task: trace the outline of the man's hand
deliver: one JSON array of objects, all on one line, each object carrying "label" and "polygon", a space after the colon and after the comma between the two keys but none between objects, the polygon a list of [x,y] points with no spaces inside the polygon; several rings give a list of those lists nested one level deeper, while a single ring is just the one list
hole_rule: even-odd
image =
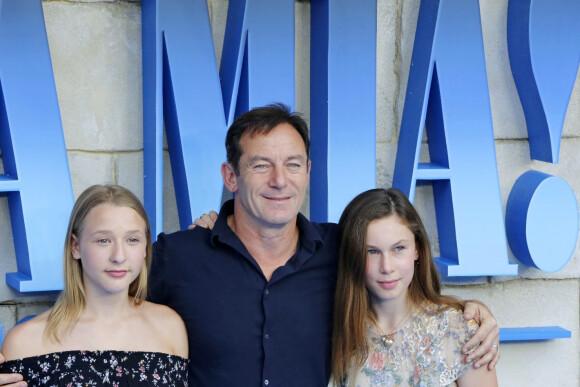
[{"label": "man's hand", "polygon": [[[23,379],[22,375],[18,374],[0,374],[0,386],[15,387],[26,387],[27,383],[23,381]],[[5,360],[4,356],[0,353],[0,364],[5,362]]]},{"label": "man's hand", "polygon": [[188,229],[192,229],[198,226],[205,228],[212,229],[218,217],[218,213],[214,211],[211,211],[207,214],[203,214],[198,218],[194,220],[193,224],[188,227]]},{"label": "man's hand", "polygon": [[470,350],[479,345],[475,351],[467,356],[466,362],[470,362],[476,360],[474,364],[474,368],[478,368],[487,364],[487,369],[492,370],[500,359],[499,338],[499,328],[496,320],[489,309],[482,303],[476,300],[465,301],[464,316],[465,320],[474,319],[480,326],[473,336],[462,348],[463,353],[468,353]]}]

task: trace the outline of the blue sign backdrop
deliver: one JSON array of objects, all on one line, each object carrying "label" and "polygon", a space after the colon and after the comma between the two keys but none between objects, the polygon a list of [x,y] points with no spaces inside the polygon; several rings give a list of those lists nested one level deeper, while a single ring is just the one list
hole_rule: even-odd
[{"label": "blue sign backdrop", "polygon": [[163,129],[165,125],[181,228],[185,228],[202,212],[220,207],[222,188],[220,165],[225,159],[224,139],[227,128],[236,116],[250,108],[274,102],[282,102],[294,107],[295,94],[294,31],[294,0],[254,0],[232,1],[229,6],[221,65],[218,73],[206,0],[144,0],[142,4],[143,36],[143,70],[145,206],[149,214],[154,235],[162,231],[163,177]]},{"label": "blue sign backdrop", "polygon": [[[517,265],[509,262],[506,235],[515,256],[523,263],[548,272],[558,271],[569,261],[576,245],[579,225],[577,197],[564,179],[536,171],[528,171],[517,180],[507,201],[505,227],[499,187],[478,0],[435,0],[421,2],[398,147],[393,184],[413,198],[417,183],[433,184],[441,257],[437,260],[443,276],[517,275]],[[142,0],[145,199],[154,235],[162,231],[163,155],[163,130],[165,125],[181,227],[186,227],[196,215],[219,206],[222,186],[219,170],[225,156],[223,143],[226,130],[236,116],[253,107],[278,101],[295,106],[294,0],[230,0],[221,64],[218,72],[206,0]],[[4,171],[0,178],[0,193],[8,198],[19,272],[7,274],[7,284],[22,292],[57,290],[62,287],[62,243],[73,198],[67,159],[40,0],[0,0],[0,143]],[[311,32],[312,220],[335,221],[347,202],[357,193],[375,185],[376,35],[376,0],[311,0]],[[556,164],[564,119],[580,61],[580,2],[576,0],[510,0],[508,14],[508,37],[511,66],[527,120],[532,158]],[[418,163],[424,127],[429,141],[429,163]],[[534,338],[557,337],[534,333]]]},{"label": "blue sign backdrop", "polygon": [[0,145],[4,170],[0,177],[0,193],[7,196],[9,206],[18,272],[7,274],[6,283],[15,289],[22,292],[58,290],[62,288],[62,250],[69,214],[73,204],[73,197],[65,145],[41,3],[37,0],[0,0]]},{"label": "blue sign backdrop", "polygon": [[[508,43],[511,68],[525,115],[529,138],[531,158],[552,163],[558,162],[564,120],[580,62],[580,24],[577,19],[580,14],[580,0],[510,0],[508,8]],[[579,225],[578,204],[573,191],[565,180],[536,171],[528,171],[519,178],[509,196],[506,211],[506,227],[510,248],[521,262],[547,272],[559,271],[571,258],[577,242]]]},{"label": "blue sign backdrop", "polygon": [[[421,2],[397,153],[393,184],[413,199],[417,182],[432,182],[441,255],[436,261],[442,274],[450,276],[517,275],[517,265],[509,264],[495,153],[493,132],[478,1],[454,0]],[[430,163],[419,163],[419,159],[424,126],[426,127],[429,144]]]},{"label": "blue sign backdrop", "polygon": [[310,190],[310,216],[313,221],[337,221],[345,207],[360,191],[376,187],[376,0],[355,1],[349,0],[311,0],[311,96],[310,103],[312,164]]},{"label": "blue sign backdrop", "polygon": [[[433,186],[441,255],[437,260],[441,273],[450,276],[517,275],[517,267],[507,260],[506,232],[513,253],[522,262],[548,272],[560,270],[572,258],[578,235],[578,206],[573,191],[563,179],[530,171],[519,179],[509,197],[506,210],[507,231],[504,227],[498,179],[478,1],[443,0],[421,3],[399,141],[393,184],[413,198],[417,182],[430,182]],[[557,162],[563,122],[580,61],[580,26],[576,19],[580,12],[580,1],[513,0],[509,3],[508,38],[512,68],[526,117],[532,157],[549,162]],[[428,133],[430,163],[418,163],[424,126]]]},{"label": "blue sign backdrop", "polygon": [[531,158],[557,164],[559,157],[560,143],[565,116],[576,78],[580,59],[580,0],[509,0],[508,11],[507,38],[511,68],[525,114],[529,137]]}]

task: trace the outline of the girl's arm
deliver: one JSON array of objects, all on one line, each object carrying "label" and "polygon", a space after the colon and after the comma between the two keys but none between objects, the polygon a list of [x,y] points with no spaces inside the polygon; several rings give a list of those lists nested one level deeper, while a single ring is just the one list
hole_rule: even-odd
[{"label": "girl's arm", "polygon": [[457,383],[459,387],[497,387],[498,385],[496,371],[495,369],[489,370],[485,367],[475,368],[471,367],[462,375],[457,379]]}]

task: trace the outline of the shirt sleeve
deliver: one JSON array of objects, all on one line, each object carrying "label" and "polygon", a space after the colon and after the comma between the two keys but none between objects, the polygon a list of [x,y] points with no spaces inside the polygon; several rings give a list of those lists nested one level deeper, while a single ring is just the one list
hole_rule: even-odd
[{"label": "shirt sleeve", "polygon": [[166,234],[160,233],[157,240],[153,245],[152,254],[152,261],[148,281],[148,300],[155,303],[166,304],[167,261],[166,254]]},{"label": "shirt sleeve", "polygon": [[464,363],[464,359],[466,355],[462,354],[461,349],[466,342],[473,336],[479,325],[474,320],[466,321],[464,320],[462,311],[454,309],[449,309],[441,313],[440,328],[443,334],[441,357],[439,360],[440,377],[440,385],[447,385],[456,380],[471,367],[473,363]]}]

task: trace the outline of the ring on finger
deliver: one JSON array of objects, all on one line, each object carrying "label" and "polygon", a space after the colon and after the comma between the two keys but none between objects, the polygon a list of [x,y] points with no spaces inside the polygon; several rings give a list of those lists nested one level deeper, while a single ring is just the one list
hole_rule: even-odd
[{"label": "ring on finger", "polygon": [[497,344],[492,344],[491,347],[497,349],[495,350],[499,350],[499,348]]}]

